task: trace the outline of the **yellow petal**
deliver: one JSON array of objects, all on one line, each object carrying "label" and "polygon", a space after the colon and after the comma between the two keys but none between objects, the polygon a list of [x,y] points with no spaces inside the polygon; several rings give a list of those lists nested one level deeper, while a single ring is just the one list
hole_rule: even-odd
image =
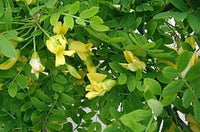
[{"label": "yellow petal", "polygon": [[125,50],[124,53],[125,58],[129,64],[130,63],[134,61],[132,60],[136,60],[134,59],[138,60],[138,58],[134,56],[132,52],[130,51]]},{"label": "yellow petal", "polygon": [[119,63],[123,68],[124,66],[124,68],[129,70],[128,64],[126,63]]},{"label": "yellow petal", "polygon": [[86,96],[88,99],[92,99],[98,96],[102,96],[106,93],[105,92],[104,90],[102,93],[91,91],[92,92],[88,92],[86,95]]},{"label": "yellow petal", "polygon": [[74,50],[79,53],[84,53],[88,52],[91,48],[92,47],[92,43],[86,44],[83,43],[79,41],[72,41],[69,45],[69,49],[70,49]]},{"label": "yellow petal", "polygon": [[61,22],[57,22],[53,29],[53,32],[57,34],[58,35],[63,35],[67,32],[68,28],[67,26],[62,24]]},{"label": "yellow petal", "polygon": [[192,36],[190,37],[189,37],[184,41],[188,43],[192,46],[193,49],[197,48],[196,47],[196,42],[194,37]]},{"label": "yellow petal", "polygon": [[64,65],[65,63],[65,58],[63,54],[56,54],[56,60],[55,64],[56,62],[55,66],[57,67],[61,65]]},{"label": "yellow petal", "polygon": [[88,73],[87,76],[89,80],[91,83],[91,84],[95,82],[98,83],[102,82],[107,76],[107,75],[99,73]]},{"label": "yellow petal", "polygon": [[89,58],[85,61],[87,69],[89,73],[96,73],[96,68],[93,63],[91,59]]},{"label": "yellow petal", "polygon": [[55,36],[50,37],[50,39],[46,41],[46,45],[49,51],[55,54],[59,54],[64,52],[66,45],[67,41],[66,40],[63,36],[59,35],[55,35]]},{"label": "yellow petal", "polygon": [[110,79],[108,79],[104,81],[103,84],[105,85],[106,91],[108,91],[113,87],[115,86],[116,82],[117,81]]},{"label": "yellow petal", "polygon": [[74,50],[67,50],[69,51],[64,51],[64,55],[71,56],[73,56],[75,52]]},{"label": "yellow petal", "polygon": [[88,58],[89,57],[88,54],[82,53],[77,53],[80,58],[82,61],[86,61]]},{"label": "yellow petal", "polygon": [[181,72],[181,76],[184,77],[185,77],[185,76],[190,69],[195,63],[198,59],[198,54],[199,53],[195,52],[194,53],[190,59],[190,60],[186,68]]}]

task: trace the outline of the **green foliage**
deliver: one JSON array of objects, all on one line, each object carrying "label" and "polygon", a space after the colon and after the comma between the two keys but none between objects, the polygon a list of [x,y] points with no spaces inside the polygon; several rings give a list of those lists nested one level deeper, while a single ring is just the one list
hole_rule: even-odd
[{"label": "green foliage", "polygon": [[[178,131],[183,132],[195,131],[196,132],[200,131],[200,89],[199,85],[200,79],[200,62],[198,58],[200,42],[200,27],[199,2],[194,0],[90,0],[84,1],[70,0],[0,0],[0,131],[7,132],[26,132],[30,131],[39,132],[71,132],[75,131],[86,132],[155,132],[160,130],[170,132]],[[188,124],[182,121],[179,112],[183,113]]]}]

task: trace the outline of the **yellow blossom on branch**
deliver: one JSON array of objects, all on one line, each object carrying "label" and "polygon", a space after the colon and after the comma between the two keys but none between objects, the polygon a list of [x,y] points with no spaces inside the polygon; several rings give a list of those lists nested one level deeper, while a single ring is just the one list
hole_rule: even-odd
[{"label": "yellow blossom on branch", "polygon": [[51,53],[55,54],[56,58],[55,62],[55,66],[57,67],[61,65],[65,64],[65,59],[64,55],[71,56],[76,52],[72,50],[65,51],[67,50],[65,50],[67,42],[64,36],[62,35],[56,35],[51,37],[50,36],[49,40],[46,41],[46,45],[48,49]]},{"label": "yellow blossom on branch", "polygon": [[68,27],[64,25],[60,22],[57,22],[53,29],[53,32],[58,35],[63,35],[68,31]]},{"label": "yellow blossom on branch", "polygon": [[89,56],[93,55],[94,54],[90,51],[92,46],[93,46],[92,43],[85,44],[79,41],[72,41],[69,45],[69,49],[76,51],[76,52],[80,58],[81,60],[86,61]]},{"label": "yellow blossom on branch", "polygon": [[44,67],[41,63],[39,56],[37,52],[33,52],[31,59],[29,63],[31,65],[32,69],[31,68],[31,73],[34,73],[37,79],[38,77],[39,79],[39,73],[44,71],[45,68]]},{"label": "yellow blossom on branch", "polygon": [[80,58],[80,59],[84,61],[87,67],[88,71],[88,72],[93,73],[95,73],[96,72],[96,68],[93,63],[90,57],[92,54],[93,56],[92,50],[91,52],[92,45],[93,47],[92,43],[85,44],[79,41],[72,41],[69,45],[69,49],[73,50],[77,53]]},{"label": "yellow blossom on branch", "polygon": [[138,70],[139,69],[144,70],[146,66],[146,64],[137,57],[133,55],[134,54],[130,51],[126,51],[128,50],[124,51],[124,55],[126,60],[128,63],[129,64],[125,63],[120,63],[121,66],[129,70],[133,71],[133,72]]},{"label": "yellow blossom on branch", "polygon": [[90,91],[86,94],[86,96],[88,99],[92,99],[98,96],[103,96],[105,93],[106,92],[110,90],[116,83],[114,80],[110,79],[105,80],[105,79],[107,76],[107,75],[99,73],[88,73],[87,76],[90,82],[90,84],[85,87],[86,91]]}]

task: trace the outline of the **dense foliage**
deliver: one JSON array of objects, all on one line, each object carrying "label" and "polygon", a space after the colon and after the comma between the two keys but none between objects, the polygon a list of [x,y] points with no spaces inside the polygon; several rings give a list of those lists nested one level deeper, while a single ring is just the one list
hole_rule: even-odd
[{"label": "dense foliage", "polygon": [[101,131],[108,132],[157,132],[155,131],[181,132],[200,131],[200,62],[198,58],[198,54],[200,43],[200,2],[197,0],[78,0],[0,0],[0,131],[5,132],[23,132],[32,131],[55,132],[53,131],[66,132],[74,131],[85,132]]}]

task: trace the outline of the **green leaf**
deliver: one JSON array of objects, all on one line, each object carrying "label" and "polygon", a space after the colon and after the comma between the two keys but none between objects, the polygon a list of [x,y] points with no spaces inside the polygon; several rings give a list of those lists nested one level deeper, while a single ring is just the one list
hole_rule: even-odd
[{"label": "green leaf", "polygon": [[136,110],[135,110],[131,112],[120,117],[120,120],[123,122],[127,122],[128,121],[133,122],[137,122],[147,119],[152,116],[152,115],[151,111],[148,110],[138,109]]},{"label": "green leaf", "polygon": [[75,21],[76,23],[82,26],[86,26],[86,24],[84,20],[85,19],[77,18]]},{"label": "green leaf", "polygon": [[4,12],[4,4],[2,0],[0,2],[0,17],[3,16]]},{"label": "green leaf", "polygon": [[91,21],[90,24],[90,25],[94,30],[102,32],[110,30],[109,29],[109,27],[101,24],[102,23],[99,23],[95,21]]},{"label": "green leaf", "polygon": [[106,128],[103,132],[119,132],[119,129],[117,127],[110,125],[107,127]]},{"label": "green leaf", "polygon": [[169,18],[173,18],[178,21],[181,21],[185,19],[187,15],[187,13],[173,12],[169,11],[171,12],[167,11],[169,12],[162,12],[154,16],[153,19],[162,19]]},{"label": "green leaf", "polygon": [[189,62],[191,57],[192,57],[192,54],[190,52],[186,51],[185,51],[180,55],[179,56],[177,62],[177,69],[179,73],[183,71],[185,69]]},{"label": "green leaf", "polygon": [[56,92],[62,92],[64,90],[64,86],[57,83],[54,83],[52,86],[53,90]]},{"label": "green leaf", "polygon": [[159,101],[154,99],[149,99],[151,100],[147,100],[147,103],[148,105],[152,110],[155,116],[159,116],[162,112],[163,110],[163,106]]},{"label": "green leaf", "polygon": [[29,102],[25,103],[25,104],[21,106],[20,111],[24,112],[28,110],[28,109],[32,107],[32,103],[30,102]]},{"label": "green leaf", "polygon": [[86,113],[83,117],[83,118],[85,121],[90,120],[91,120],[91,118],[95,116],[96,112],[90,112]]},{"label": "green leaf", "polygon": [[99,7],[94,7],[96,6],[92,7],[81,12],[79,16],[80,18],[85,19],[92,17],[97,14],[97,13],[99,9]]},{"label": "green leaf", "polygon": [[127,82],[127,78],[126,74],[121,74],[118,79],[118,84],[121,85],[125,84]]},{"label": "green leaf", "polygon": [[11,58],[12,57],[17,57],[17,53],[14,46],[7,40],[8,39],[3,36],[0,36],[0,53],[1,53],[7,57]]},{"label": "green leaf", "polygon": [[185,77],[186,80],[189,81],[190,85],[194,88],[195,92],[196,95],[199,96],[200,86],[199,88],[200,76],[200,60],[198,60],[190,69],[187,73]]},{"label": "green leaf", "polygon": [[155,33],[157,26],[157,21],[153,20],[152,20],[148,22],[146,26],[147,30],[147,34],[150,36],[151,36]]},{"label": "green leaf", "polygon": [[14,82],[10,82],[12,83],[9,83],[7,87],[8,87],[8,92],[11,97],[15,97],[17,93],[18,89],[17,84]]},{"label": "green leaf", "polygon": [[142,79],[142,70],[137,70],[136,73],[136,80],[138,80],[138,81]]},{"label": "green leaf", "polygon": [[18,34],[19,33],[15,30],[10,30],[6,32],[5,36],[8,40],[12,39],[16,39]]},{"label": "green leaf", "polygon": [[75,103],[75,102],[74,98],[66,94],[61,94],[60,98],[60,102],[66,105],[70,105],[74,103]]},{"label": "green leaf", "polygon": [[91,123],[88,127],[88,132],[95,132],[93,131],[101,132],[101,124],[98,122],[95,122]]},{"label": "green leaf", "polygon": [[64,17],[64,25],[65,25],[69,28],[73,29],[74,25],[74,20],[72,16],[67,15],[65,16]]},{"label": "green leaf", "polygon": [[193,112],[194,110],[194,115],[195,119],[199,122],[197,123],[200,123],[200,111],[199,113],[200,107],[200,102],[199,101],[195,101],[194,103]]},{"label": "green leaf", "polygon": [[46,4],[45,4],[47,8],[54,8],[56,3],[57,3],[58,0],[48,0]]},{"label": "green leaf", "polygon": [[113,37],[115,38],[111,38],[109,41],[112,43],[116,43],[125,41],[125,37]]},{"label": "green leaf", "polygon": [[38,109],[39,111],[43,111],[48,109],[47,105],[43,102],[39,100],[39,99],[35,97],[31,97],[31,101],[32,105]]},{"label": "green leaf", "polygon": [[120,116],[121,118],[121,113],[117,111],[117,109],[113,107],[111,107],[110,106],[109,111],[112,117],[115,117],[113,118],[118,119]]},{"label": "green leaf", "polygon": [[37,97],[46,102],[51,102],[52,101],[50,97],[46,94],[40,90],[36,90],[36,93]]},{"label": "green leaf", "polygon": [[137,110],[136,110],[124,115],[120,118],[120,120],[124,125],[128,127],[133,131],[142,132],[144,131],[146,127],[143,125],[139,123],[137,123],[137,122],[147,119],[149,119],[151,116],[152,115],[150,111],[146,110],[139,109]]},{"label": "green leaf", "polygon": [[149,11],[153,11],[154,10],[152,6],[148,3],[145,3],[136,7],[136,11],[139,12]]},{"label": "green leaf", "polygon": [[29,13],[31,16],[35,15],[38,11],[39,13],[39,9],[40,10],[45,6],[37,6],[33,8],[32,8]]},{"label": "green leaf", "polygon": [[165,67],[162,71],[163,76],[165,77],[173,80],[174,78],[178,76],[177,70],[169,66]]},{"label": "green leaf", "polygon": [[11,69],[4,71],[5,70],[0,70],[0,78],[11,78],[15,77],[17,73],[16,70]]},{"label": "green leaf", "polygon": [[171,95],[175,94],[181,90],[183,86],[183,84],[184,84],[182,80],[176,80],[178,81],[174,81],[170,83],[165,87],[164,86],[163,92],[163,96]]},{"label": "green leaf", "polygon": [[41,122],[37,122],[37,123],[33,125],[33,130],[36,131],[41,131],[43,127],[43,124]]},{"label": "green leaf", "polygon": [[149,90],[156,95],[162,94],[161,93],[161,87],[159,83],[155,80],[150,78],[145,78],[144,81],[144,85],[145,89],[144,93],[145,92]]},{"label": "green leaf", "polygon": [[63,75],[59,75],[55,77],[54,80],[56,82],[61,84],[65,84],[69,82],[68,81]]},{"label": "green leaf", "polygon": [[60,15],[61,14],[53,14],[52,16],[51,14],[50,20],[50,24],[53,26],[55,26],[59,19]]},{"label": "green leaf", "polygon": [[134,75],[129,75],[128,77],[127,84],[128,90],[131,92],[135,89],[136,85],[136,79]]},{"label": "green leaf", "polygon": [[26,77],[22,74],[19,74],[16,79],[16,82],[20,88],[26,88],[28,85],[28,81]]},{"label": "green leaf", "polygon": [[73,14],[72,15],[77,13],[79,10],[80,6],[80,2],[78,1],[76,1],[76,2],[72,4],[69,10],[69,14]]},{"label": "green leaf", "polygon": [[187,16],[187,20],[189,24],[192,29],[193,30],[197,33],[199,33],[200,31],[200,25],[199,27],[200,20],[200,16],[198,13],[197,15],[193,14],[188,14]]},{"label": "green leaf", "polygon": [[182,103],[184,108],[188,108],[191,104],[192,98],[192,93],[190,89],[186,89],[183,95],[182,99]]},{"label": "green leaf", "polygon": [[167,106],[171,104],[177,96],[175,93],[174,95],[164,96],[163,95],[163,100],[161,102],[163,106]]},{"label": "green leaf", "polygon": [[129,34],[130,39],[138,46],[140,47],[148,43],[146,37],[140,34],[136,33],[132,34]]},{"label": "green leaf", "polygon": [[183,12],[187,12],[188,10],[188,8],[186,2],[182,0],[170,0],[168,1],[181,11]]},{"label": "green leaf", "polygon": [[6,30],[11,30],[12,28],[12,21],[13,19],[12,14],[12,10],[9,4],[10,3],[7,3],[5,11],[4,20],[5,18],[5,26]]},{"label": "green leaf", "polygon": [[61,123],[57,122],[48,122],[47,124],[47,128],[51,130],[62,131],[60,130],[64,127],[63,126]]}]

